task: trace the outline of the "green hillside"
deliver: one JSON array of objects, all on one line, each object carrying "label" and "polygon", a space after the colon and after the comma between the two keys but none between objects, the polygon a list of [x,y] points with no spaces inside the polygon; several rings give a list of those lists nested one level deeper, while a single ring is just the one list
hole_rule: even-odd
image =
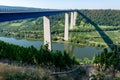
[{"label": "green hillside", "polygon": [[[42,16],[41,18],[31,19],[20,20],[16,21],[12,21],[8,22],[0,23],[0,36],[12,37],[19,38],[31,39],[38,40],[43,40],[43,21]],[[120,42],[119,43],[120,25],[120,10],[80,10],[81,12],[97,24],[98,24],[102,31],[103,30],[106,33],[115,44],[119,44]],[[74,30],[70,31],[70,37],[69,42],[75,43],[78,44],[87,44],[95,46],[106,45],[106,44],[102,38],[100,38],[105,35],[103,35],[101,36],[92,24],[84,18],[79,14],[78,15],[76,25],[75,27],[74,25]],[[55,41],[63,41],[63,39],[64,33],[63,35],[64,29],[64,14],[60,14],[58,15],[50,16],[51,26],[52,40]]]},{"label": "green hillside", "polygon": [[120,10],[112,10],[108,9],[110,10],[81,10],[81,12],[87,16],[96,23],[100,25],[114,26],[119,26],[120,24]]}]

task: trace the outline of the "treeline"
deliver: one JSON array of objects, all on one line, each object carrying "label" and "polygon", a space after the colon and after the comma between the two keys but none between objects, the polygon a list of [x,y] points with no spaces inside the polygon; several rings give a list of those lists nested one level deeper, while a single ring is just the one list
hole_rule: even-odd
[{"label": "treeline", "polygon": [[[81,10],[79,11],[88,17],[97,24],[99,25],[114,26],[119,26],[120,24],[120,15],[119,17],[120,13],[120,10],[115,10],[107,9],[105,10],[102,9],[98,10]],[[59,15],[55,15],[50,17],[51,21],[51,27],[65,26],[64,25],[64,16],[66,15],[62,14],[57,14]],[[85,22],[86,24],[86,20],[82,18],[80,14],[78,14],[77,21],[77,23],[83,21],[81,22]],[[70,13],[69,14],[70,16]]]},{"label": "treeline", "polygon": [[69,54],[65,52],[63,53],[60,51],[49,51],[48,47],[47,49],[48,45],[42,46],[41,46],[40,50],[38,50],[32,46],[27,48],[18,46],[16,45],[11,44],[3,42],[4,41],[0,41],[0,60],[1,58],[3,59],[7,59],[11,61],[13,60],[17,61],[21,63],[33,64],[40,65],[45,65],[50,66],[54,65],[57,68],[64,69],[78,63],[75,58],[75,57],[70,56]]},{"label": "treeline", "polygon": [[120,15],[119,17],[120,13],[120,10],[113,10],[107,9],[109,10],[104,10],[100,9],[102,10],[80,10],[81,12],[82,13],[87,16],[96,23],[100,25],[114,26],[119,26],[120,24]]}]

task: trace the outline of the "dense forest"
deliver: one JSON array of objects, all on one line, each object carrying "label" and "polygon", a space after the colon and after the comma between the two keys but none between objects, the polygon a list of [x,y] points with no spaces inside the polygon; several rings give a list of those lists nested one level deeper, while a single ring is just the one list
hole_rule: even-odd
[{"label": "dense forest", "polygon": [[87,16],[96,23],[100,25],[114,26],[119,26],[120,24],[120,10],[112,10],[108,9],[110,10],[80,10],[83,14]]}]

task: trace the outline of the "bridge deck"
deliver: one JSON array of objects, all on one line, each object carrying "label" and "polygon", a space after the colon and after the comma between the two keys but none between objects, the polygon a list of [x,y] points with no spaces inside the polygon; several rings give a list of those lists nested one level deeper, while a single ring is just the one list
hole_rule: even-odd
[{"label": "bridge deck", "polygon": [[34,9],[29,9],[31,10],[27,9],[29,10],[23,10],[25,9],[21,10],[17,9],[19,10],[15,9],[17,10],[10,10],[8,9],[4,10],[0,8],[0,22],[10,21],[15,20],[25,19],[30,18],[36,18],[44,16],[49,16],[59,14],[71,12],[76,11],[74,10],[52,10],[48,9],[42,10],[36,9],[38,10]]}]

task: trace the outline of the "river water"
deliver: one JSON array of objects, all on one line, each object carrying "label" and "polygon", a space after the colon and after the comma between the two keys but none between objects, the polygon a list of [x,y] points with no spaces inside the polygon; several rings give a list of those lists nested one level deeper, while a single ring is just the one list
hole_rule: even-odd
[{"label": "river water", "polygon": [[[55,50],[59,50],[63,52],[64,50],[70,53],[71,55],[72,53],[75,57],[80,58],[82,59],[86,57],[90,59],[96,54],[100,54],[103,50],[103,48],[97,47],[92,47],[88,46],[82,47],[76,45],[65,43],[52,43],[52,49]],[[40,49],[40,46],[43,45],[43,41],[34,41],[22,39],[23,40],[18,40],[14,38],[12,38],[0,37],[0,41],[1,39],[2,41],[14,44],[21,46],[27,47],[32,46],[33,46],[38,49]]]}]

